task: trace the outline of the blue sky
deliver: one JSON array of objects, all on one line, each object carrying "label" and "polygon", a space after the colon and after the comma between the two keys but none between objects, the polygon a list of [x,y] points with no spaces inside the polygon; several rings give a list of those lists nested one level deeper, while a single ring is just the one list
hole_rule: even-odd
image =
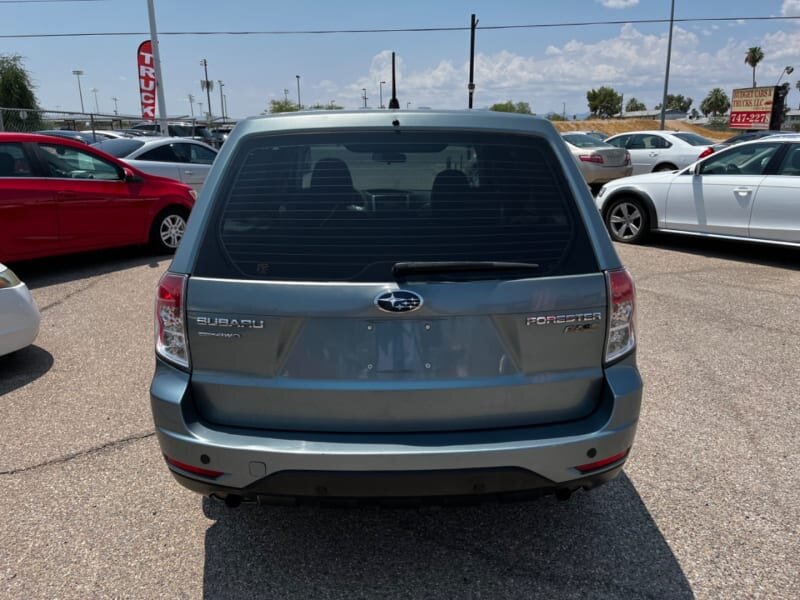
[{"label": "blue sky", "polygon": [[[586,90],[608,84],[629,98],[635,96],[651,108],[661,100],[667,36],[667,24],[623,24],[529,29],[482,30],[485,26],[669,18],[670,0],[509,0],[485,2],[401,0],[397,2],[229,0],[155,0],[168,114],[190,114],[188,94],[207,104],[199,83],[203,76],[200,59],[207,58],[210,79],[223,80],[229,113],[236,118],[261,113],[272,98],[297,97],[296,76],[300,74],[302,104],[333,101],[350,109],[362,106],[362,87],[367,89],[369,107],[379,105],[379,80],[390,81],[389,53],[394,49],[398,58],[398,95],[403,107],[464,108],[467,101],[469,31],[460,31],[307,35],[167,35],[171,32],[202,31],[278,31],[439,27],[468,27],[471,12],[478,16],[475,107],[484,107],[504,100],[527,101],[539,115],[552,110],[574,114],[586,113]],[[747,47],[760,45],[767,56],[757,71],[758,84],[773,85],[786,65],[796,66],[789,102],[796,107],[800,94],[794,86],[800,72],[800,20],[748,21],[677,23],[669,91],[693,97],[696,107],[713,86],[729,90],[751,85],[751,70],[743,61]],[[135,50],[144,36],[102,37],[0,39],[0,54],[21,53],[36,83],[40,105],[50,109],[73,110],[80,106],[74,69],[83,69],[82,84],[86,109],[95,107],[94,87],[101,112],[112,112],[116,95],[120,113],[139,114]],[[36,2],[0,0],[0,35],[148,31],[146,0],[119,0]],[[676,18],[800,16],[800,0],[724,1],[676,0]],[[214,115],[219,114],[219,92],[215,89],[211,99]]]}]

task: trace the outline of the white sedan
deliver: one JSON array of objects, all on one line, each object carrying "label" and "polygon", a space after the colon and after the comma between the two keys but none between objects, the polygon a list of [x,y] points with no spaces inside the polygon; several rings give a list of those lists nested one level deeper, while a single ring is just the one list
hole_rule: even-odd
[{"label": "white sedan", "polygon": [[35,302],[25,284],[20,281],[12,271],[0,263],[0,357],[28,346],[33,343],[39,333],[40,314]]},{"label": "white sedan", "polygon": [[143,137],[114,139],[97,143],[93,146],[147,173],[175,179],[191,186],[195,191],[199,192],[217,155],[217,150],[201,142],[189,139],[176,137]]},{"label": "white sedan", "polygon": [[733,146],[705,158],[677,172],[647,174],[619,179],[604,185],[594,200],[614,241],[629,243],[641,243],[653,229],[692,235],[747,240],[800,247],[800,135],[763,139]]},{"label": "white sedan", "polygon": [[630,154],[633,167],[633,175],[658,171],[672,171],[680,169],[713,152],[714,142],[697,134],[691,132],[669,131],[650,131],[630,132],[606,138],[605,142],[618,147],[627,149]]}]

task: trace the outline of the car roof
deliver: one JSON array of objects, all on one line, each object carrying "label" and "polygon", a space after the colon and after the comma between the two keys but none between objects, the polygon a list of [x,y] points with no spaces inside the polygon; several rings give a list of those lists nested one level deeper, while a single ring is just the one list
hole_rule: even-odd
[{"label": "car roof", "polygon": [[280,113],[248,118],[239,122],[231,135],[238,138],[255,133],[311,130],[318,131],[326,129],[345,129],[366,127],[371,129],[416,128],[467,129],[472,130],[501,131],[512,133],[537,133],[542,135],[557,136],[557,132],[549,120],[538,116],[480,110],[407,110],[362,109],[358,110],[317,111]]},{"label": "car roof", "polygon": [[140,137],[130,138],[130,139],[143,142],[144,145],[148,146],[161,145],[169,143],[186,143],[204,146],[205,147],[216,151],[217,150],[201,141],[190,138],[173,136],[144,136]]},{"label": "car roof", "polygon": [[1,132],[0,132],[0,141],[11,142],[30,142],[53,143],[55,140],[66,145],[84,149],[88,146],[84,141],[74,141],[78,138],[57,135],[38,133]]}]

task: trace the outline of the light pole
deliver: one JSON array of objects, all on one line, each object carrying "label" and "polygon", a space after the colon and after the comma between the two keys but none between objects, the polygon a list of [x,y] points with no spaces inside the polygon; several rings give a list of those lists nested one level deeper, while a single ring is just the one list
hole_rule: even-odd
[{"label": "light pole", "polygon": [[98,100],[97,93],[99,90],[95,87],[93,87],[90,91],[94,94],[96,114],[99,114],[99,105]]},{"label": "light pole", "polygon": [[84,74],[84,70],[72,70],[72,74],[76,76],[78,84],[80,100],[81,108],[81,113],[85,112],[83,100],[80,80],[80,76]]},{"label": "light pole", "polygon": [[202,116],[203,114],[203,103],[202,101],[198,101],[197,103],[199,108],[200,115]]},{"label": "light pole", "polygon": [[297,87],[298,106],[298,110],[299,112],[302,108],[300,93],[300,75],[296,75]]},{"label": "light pole", "polygon": [[225,119],[224,100],[223,90],[224,84],[222,80],[217,80],[219,87],[220,94],[221,112],[222,120],[224,123]]},{"label": "light pole", "polygon": [[382,99],[382,85],[386,83],[385,81],[380,81],[379,84],[380,107],[382,110],[384,107]]},{"label": "light pole", "polygon": [[784,74],[787,75],[791,75],[795,69],[791,66],[785,66],[775,85],[778,86]]},{"label": "light pole", "polygon": [[114,110],[114,114],[117,115],[118,115],[118,102],[119,98],[115,96],[116,97],[112,97],[111,100],[114,101],[114,106],[115,106]]},{"label": "light pole", "polygon": [[204,69],[204,74],[205,78],[201,83],[201,89],[205,89],[207,93],[207,108],[208,106],[207,121],[210,126],[212,116],[212,111],[210,97],[210,93],[213,88],[213,82],[208,79],[207,65],[207,61],[204,57],[200,62],[200,64]]},{"label": "light pole", "polygon": [[189,93],[188,95],[188,99],[190,107],[190,111],[192,120],[194,121],[194,97],[193,95]]},{"label": "light pole", "polygon": [[223,110],[224,120],[228,118],[229,114],[227,108],[227,94],[223,94]]},{"label": "light pole", "polygon": [[674,20],[674,14],[675,2],[672,0],[671,5],[671,9],[669,30],[666,65],[664,86],[660,119],[660,130],[664,130],[665,126],[665,119],[668,89],[671,54],[671,50],[673,34]]},{"label": "light pole", "polygon": [[366,88],[362,88],[363,94],[364,108],[367,108],[367,99]]}]

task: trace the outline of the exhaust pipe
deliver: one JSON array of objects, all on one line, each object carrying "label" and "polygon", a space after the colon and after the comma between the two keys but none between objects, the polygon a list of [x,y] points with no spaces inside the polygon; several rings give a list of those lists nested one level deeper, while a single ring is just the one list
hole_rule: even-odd
[{"label": "exhaust pipe", "polygon": [[227,507],[231,508],[235,508],[239,507],[243,500],[241,496],[229,494],[229,495],[225,496],[224,501]]},{"label": "exhaust pipe", "polygon": [[572,494],[572,490],[565,488],[558,488],[555,493],[557,500],[561,501],[565,501],[569,500]]}]

